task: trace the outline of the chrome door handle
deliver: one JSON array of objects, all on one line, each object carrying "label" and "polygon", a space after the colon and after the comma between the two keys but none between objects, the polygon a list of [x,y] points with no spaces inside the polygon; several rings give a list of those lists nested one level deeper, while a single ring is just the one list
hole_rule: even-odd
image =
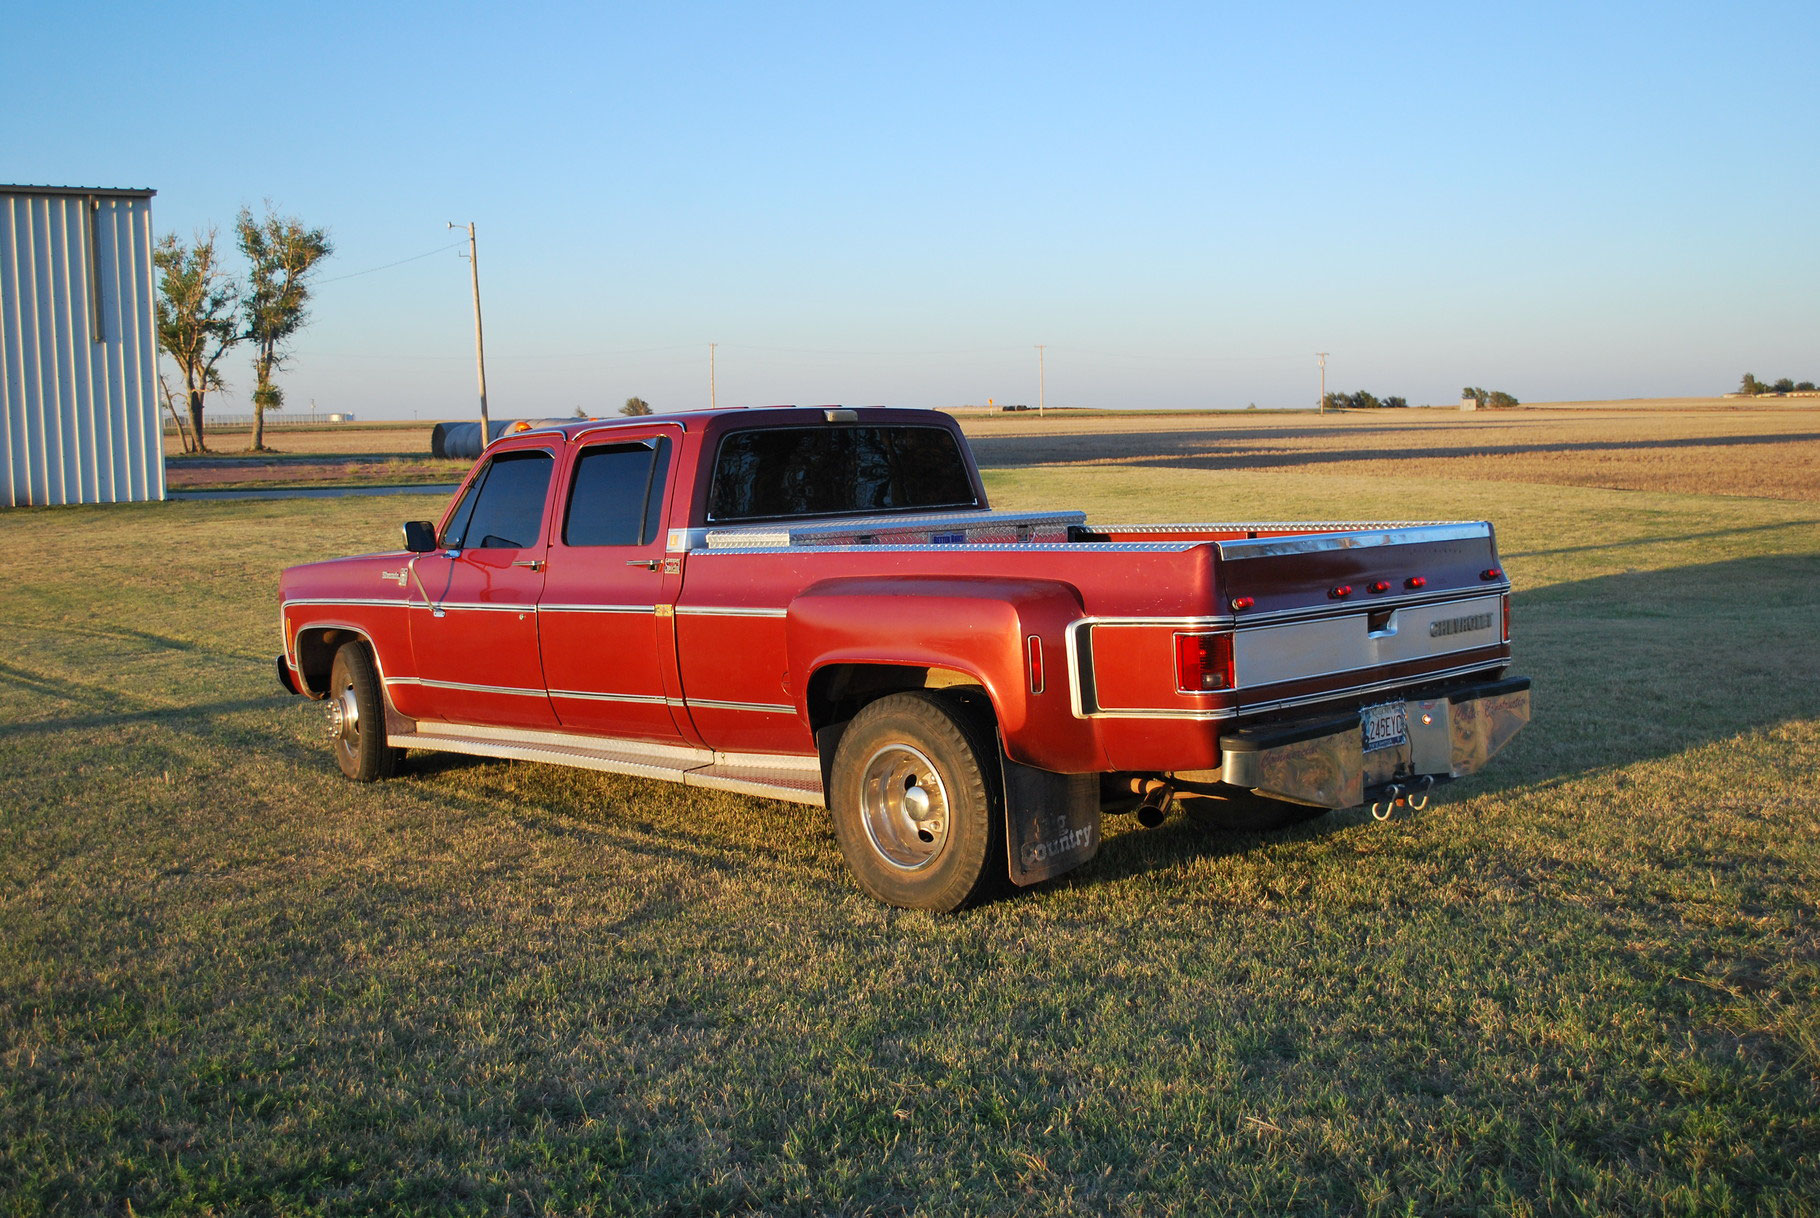
[{"label": "chrome door handle", "polygon": [[642,566],[649,570],[657,570],[662,563],[662,559],[653,558],[651,559],[642,559],[626,560],[626,566]]},{"label": "chrome door handle", "polygon": [[518,567],[527,567],[534,571],[542,570],[546,565],[544,560],[532,559],[534,560],[515,560],[511,565]]}]

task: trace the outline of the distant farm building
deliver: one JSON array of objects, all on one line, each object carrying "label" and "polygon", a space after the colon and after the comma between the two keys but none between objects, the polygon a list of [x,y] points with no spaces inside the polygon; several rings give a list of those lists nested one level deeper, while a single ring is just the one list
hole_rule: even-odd
[{"label": "distant farm building", "polygon": [[1463,394],[1460,400],[1459,409],[1466,412],[1476,411],[1478,408],[1478,401],[1475,395],[1469,394]]},{"label": "distant farm building", "polygon": [[0,505],[13,506],[160,500],[166,495],[156,384],[155,301],[150,190],[0,185],[0,400],[4,405],[4,429],[0,431]]}]

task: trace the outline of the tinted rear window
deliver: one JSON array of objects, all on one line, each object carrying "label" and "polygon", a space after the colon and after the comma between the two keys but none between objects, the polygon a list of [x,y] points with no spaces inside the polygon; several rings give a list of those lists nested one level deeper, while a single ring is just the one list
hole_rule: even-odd
[{"label": "tinted rear window", "polygon": [[668,439],[658,438],[651,441],[590,447],[578,457],[564,533],[564,543],[573,546],[624,546],[648,544],[655,540],[660,521],[662,500],[669,453]]},{"label": "tinted rear window", "polygon": [[851,427],[800,427],[734,432],[721,441],[710,497],[709,518],[723,521],[977,506],[966,463],[951,433],[942,428],[914,426],[855,426]]}]

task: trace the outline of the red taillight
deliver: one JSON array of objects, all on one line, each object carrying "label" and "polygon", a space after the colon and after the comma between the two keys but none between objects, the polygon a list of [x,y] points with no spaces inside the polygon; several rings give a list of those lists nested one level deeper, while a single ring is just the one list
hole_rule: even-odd
[{"label": "red taillight", "polygon": [[1481,579],[1488,581],[1496,580],[1502,577],[1503,573],[1501,568],[1493,566],[1481,572]]},{"label": "red taillight", "polygon": [[1029,635],[1027,639],[1027,648],[1029,683],[1032,694],[1044,693],[1045,685],[1044,659],[1041,638],[1036,635]]},{"label": "red taillight", "polygon": [[1232,598],[1230,602],[1231,608],[1235,611],[1241,611],[1249,609],[1253,607],[1255,603],[1254,598],[1249,596],[1241,596]]},{"label": "red taillight", "polygon": [[1369,591],[1373,593],[1382,593],[1388,590],[1391,586],[1388,581],[1380,580],[1372,582],[1369,586]]},{"label": "red taillight", "polygon": [[1425,577],[1421,576],[1412,576],[1405,580],[1405,587],[1413,590],[1425,587],[1427,581]]},{"label": "red taillight", "polygon": [[1197,693],[1228,689],[1234,686],[1232,636],[1228,634],[1178,633],[1175,638],[1178,687],[1182,692]]},{"label": "red taillight", "polygon": [[1352,585],[1338,585],[1331,589],[1329,593],[1330,598],[1335,599],[1342,599],[1351,595],[1353,591]]},{"label": "red taillight", "polygon": [[1502,641],[1507,644],[1510,642],[1511,634],[1510,629],[1511,607],[1509,594],[1505,594],[1502,598]]}]

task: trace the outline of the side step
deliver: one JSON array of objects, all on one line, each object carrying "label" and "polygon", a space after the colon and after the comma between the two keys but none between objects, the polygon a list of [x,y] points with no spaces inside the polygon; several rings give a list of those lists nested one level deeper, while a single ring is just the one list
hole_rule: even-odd
[{"label": "side step", "polygon": [[704,748],[548,731],[513,729],[418,720],[415,731],[390,733],[386,742],[391,746],[566,765],[760,796],[815,806],[824,805],[820,758],[787,755],[719,753]]}]

